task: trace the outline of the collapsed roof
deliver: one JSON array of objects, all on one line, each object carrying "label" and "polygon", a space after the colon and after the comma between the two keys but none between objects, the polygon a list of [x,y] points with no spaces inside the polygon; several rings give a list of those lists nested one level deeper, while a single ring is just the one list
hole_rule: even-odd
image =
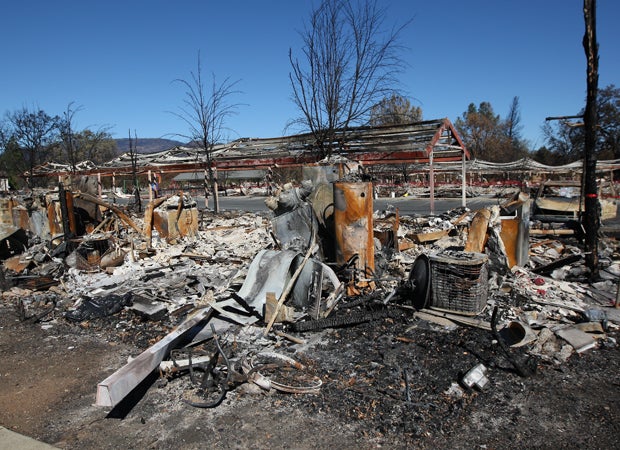
[{"label": "collapsed roof", "polygon": [[[376,127],[360,127],[337,131],[334,147],[342,147],[336,153],[366,165],[383,164],[418,163],[460,161],[471,157],[451,122],[445,118],[408,124]],[[218,170],[240,170],[248,168],[288,167],[320,162],[321,156],[311,133],[273,138],[242,138],[226,144],[215,144],[212,155],[214,167]],[[142,173],[152,170],[162,173],[190,171],[206,167],[206,155],[202,149],[184,146],[178,146],[162,152],[135,155],[138,171]],[[83,162],[76,168],[78,173],[107,175],[129,173],[132,169],[131,154],[125,153],[118,157],[98,166],[90,162]],[[53,176],[71,173],[71,166],[54,163],[47,163],[35,168],[32,176]],[[345,142],[342,146],[337,144]]]},{"label": "collapsed roof", "polygon": [[[506,163],[498,163],[475,159],[470,160],[470,154],[450,121],[446,118],[401,125],[353,128],[346,131],[346,144],[337,153],[351,160],[359,161],[364,165],[377,165],[410,164],[413,171],[429,171],[431,157],[434,171],[461,171],[465,155],[465,170],[469,173],[534,172],[541,173],[557,173],[582,172],[582,161],[556,166],[545,165],[528,158]],[[289,136],[270,138],[241,138],[226,144],[215,144],[213,151],[213,163],[216,169],[221,171],[264,169],[271,167],[288,167],[321,162],[320,153],[314,144],[313,134],[308,133]],[[138,173],[145,173],[150,170],[162,173],[194,172],[205,168],[206,156],[200,147],[177,146],[161,152],[135,155]],[[95,174],[107,176],[132,172],[131,154],[126,153],[98,166],[89,160],[76,164],[75,172],[86,175]],[[65,175],[72,172],[71,165],[49,162],[35,168],[32,176],[52,176]],[[620,159],[597,162],[597,171],[620,170]],[[344,131],[339,131],[336,136],[344,138]]]}]

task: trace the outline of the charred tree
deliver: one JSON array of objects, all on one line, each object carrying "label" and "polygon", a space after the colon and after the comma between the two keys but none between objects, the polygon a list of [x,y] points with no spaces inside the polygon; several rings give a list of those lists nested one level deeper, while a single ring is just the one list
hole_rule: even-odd
[{"label": "charred tree", "polygon": [[[222,83],[216,83],[215,75],[212,75],[212,84],[208,87],[203,78],[200,54],[198,54],[197,72],[191,72],[191,79],[179,79],[175,80],[183,85],[186,89],[184,102],[185,106],[180,108],[180,113],[173,113],[187,124],[191,133],[187,135],[180,135],[199,147],[203,157],[204,169],[206,171],[213,196],[213,208],[215,212],[219,212],[218,190],[214,157],[214,152],[216,144],[222,141],[225,128],[225,122],[228,117],[236,112],[238,105],[229,103],[229,97],[240,92],[234,89],[238,82],[227,78]],[[205,184],[205,206],[207,206],[207,190]]]},{"label": "charred tree", "polygon": [[303,44],[300,58],[294,56],[293,49],[289,49],[289,59],[292,69],[289,75],[292,91],[292,99],[299,111],[299,116],[288,124],[310,131],[321,156],[331,156],[332,152],[346,146],[346,136],[340,137],[338,131],[345,133],[352,124],[367,124],[372,107],[385,98],[397,93],[398,75],[406,65],[399,54],[402,48],[399,42],[401,32],[407,24],[390,29],[385,27],[386,11],[380,7],[376,0],[323,0],[312,12],[305,30],[300,33]]}]

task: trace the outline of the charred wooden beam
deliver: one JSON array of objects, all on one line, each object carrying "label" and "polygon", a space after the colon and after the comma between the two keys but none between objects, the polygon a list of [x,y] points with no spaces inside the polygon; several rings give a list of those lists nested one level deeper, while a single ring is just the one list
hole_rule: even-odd
[{"label": "charred wooden beam", "polygon": [[78,197],[90,202],[94,203],[109,209],[112,211],[124,222],[139,233],[142,233],[142,230],[122,211],[117,207],[111,204],[105,202],[95,197],[85,193],[80,192],[75,194],[75,197]]}]

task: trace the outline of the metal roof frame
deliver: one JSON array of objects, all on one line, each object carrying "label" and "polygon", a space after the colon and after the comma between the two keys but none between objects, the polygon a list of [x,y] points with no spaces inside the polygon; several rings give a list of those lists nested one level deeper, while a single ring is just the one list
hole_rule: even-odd
[{"label": "metal roof frame", "polygon": [[[451,122],[446,118],[406,124],[375,127],[359,127],[336,131],[334,147],[334,156],[342,156],[359,162],[364,165],[409,163],[430,164],[434,162],[454,162],[469,159],[470,154]],[[291,167],[323,162],[311,133],[273,138],[242,138],[226,144],[215,144],[212,153],[212,166],[217,170],[238,170],[274,167]],[[162,152],[137,155],[137,170],[141,175],[150,171],[160,173],[175,173],[206,168],[206,156],[200,148],[178,146]],[[70,166],[51,162],[36,167],[32,176],[60,176],[73,174],[108,176],[127,174],[132,172],[131,155],[125,153],[99,166],[88,162],[80,163],[74,172]]]}]

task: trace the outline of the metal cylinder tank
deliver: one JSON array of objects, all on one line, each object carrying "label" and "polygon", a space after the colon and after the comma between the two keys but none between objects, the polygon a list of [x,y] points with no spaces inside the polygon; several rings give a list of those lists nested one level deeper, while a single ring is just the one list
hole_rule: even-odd
[{"label": "metal cylinder tank", "polygon": [[334,231],[336,243],[336,263],[343,264],[350,260],[354,255],[358,256],[356,266],[366,277],[370,277],[374,271],[373,207],[372,190],[372,183],[366,182],[334,182],[333,186],[334,194]]}]

